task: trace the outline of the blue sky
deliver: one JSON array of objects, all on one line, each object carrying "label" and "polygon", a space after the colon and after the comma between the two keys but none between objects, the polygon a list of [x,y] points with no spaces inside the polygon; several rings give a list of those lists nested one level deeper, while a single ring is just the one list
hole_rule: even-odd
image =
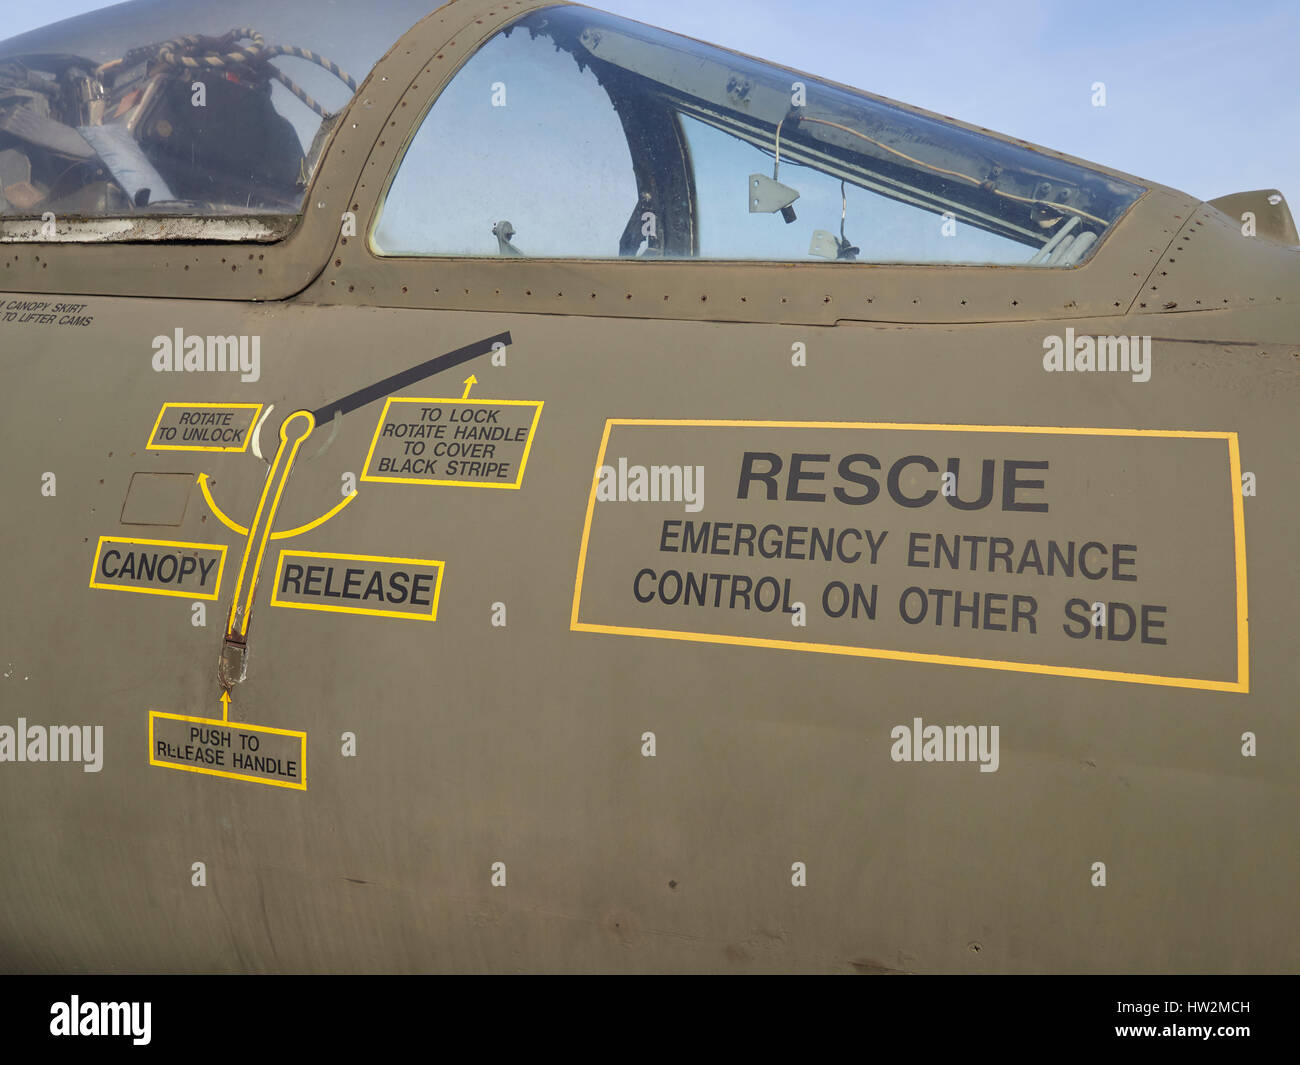
[{"label": "blue sky", "polygon": [[[595,6],[1105,164],[1207,198],[1248,189],[1278,187],[1300,209],[1300,5],[1293,0],[1254,0],[1236,5],[1179,0],[1144,3],[1091,0],[1085,4],[1043,0],[918,0],[882,3],[859,0],[604,0]],[[6,37],[106,5],[90,0],[6,0],[0,31]],[[1106,107],[1092,106],[1092,84],[1106,85]],[[357,0],[359,18],[383,0]]]}]

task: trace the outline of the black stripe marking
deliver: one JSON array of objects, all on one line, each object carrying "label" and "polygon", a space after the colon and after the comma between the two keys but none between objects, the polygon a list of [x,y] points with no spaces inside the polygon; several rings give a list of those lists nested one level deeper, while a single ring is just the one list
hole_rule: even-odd
[{"label": "black stripe marking", "polygon": [[317,427],[326,424],[337,415],[345,414],[433,375],[455,367],[492,351],[494,343],[502,343],[508,346],[512,343],[511,334],[507,331],[433,358],[343,397],[312,412]]}]

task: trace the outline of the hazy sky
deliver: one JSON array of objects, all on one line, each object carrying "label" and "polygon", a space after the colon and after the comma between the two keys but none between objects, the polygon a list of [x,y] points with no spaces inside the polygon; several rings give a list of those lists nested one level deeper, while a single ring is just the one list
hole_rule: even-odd
[{"label": "hazy sky", "polygon": [[[1255,188],[1277,187],[1300,210],[1300,4],[1293,0],[1247,0],[1234,4],[1178,0],[1091,0],[1084,4],[1054,0],[890,0],[605,0],[592,6],[748,53],[1107,165],[1207,198]],[[0,35],[9,36],[106,5],[89,0],[5,0]],[[1092,106],[1093,82],[1105,83],[1106,107]],[[358,19],[383,0],[357,0]]]}]

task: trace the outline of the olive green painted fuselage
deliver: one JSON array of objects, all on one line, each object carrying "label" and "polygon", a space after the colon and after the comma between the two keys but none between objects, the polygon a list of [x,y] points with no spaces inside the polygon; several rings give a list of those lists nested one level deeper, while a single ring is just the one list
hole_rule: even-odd
[{"label": "olive green painted fuselage", "polygon": [[[0,968],[12,971],[1295,971],[1299,727],[1297,723],[1295,414],[1300,378],[1300,255],[1206,204],[1150,184],[1091,259],[1077,268],[382,258],[369,251],[366,232],[411,125],[477,44],[529,6],[457,2],[426,18],[387,54],[339,119],[294,231],[270,243],[2,244],[0,354],[5,435],[0,726],[102,725],[102,762],[0,762]],[[237,451],[151,450],[166,404],[259,404]],[[188,585],[121,572],[129,549],[100,538],[208,545],[224,569],[209,600]],[[257,374],[155,369],[157,337],[259,337]],[[1049,340],[1149,337],[1150,376],[1044,368]],[[508,345],[414,380],[309,428],[340,399],[440,355],[508,333]],[[924,726],[997,726],[998,758],[926,759]],[[701,499],[637,500],[634,466],[703,467]],[[226,716],[225,777],[193,752]],[[281,763],[230,765],[252,730]],[[1075,544],[1074,570],[1047,572],[1049,545]],[[940,481],[956,458],[961,497],[986,503],[956,507]],[[431,468],[399,464],[458,440]]]}]

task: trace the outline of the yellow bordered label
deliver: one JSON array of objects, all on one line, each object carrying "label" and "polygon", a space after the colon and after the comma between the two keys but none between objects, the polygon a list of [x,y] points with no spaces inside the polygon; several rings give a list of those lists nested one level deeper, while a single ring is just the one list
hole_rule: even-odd
[{"label": "yellow bordered label", "polygon": [[100,536],[93,560],[89,588],[183,597],[198,600],[216,600],[219,595],[227,548],[223,545]]},{"label": "yellow bordered label", "polygon": [[[628,635],[660,639],[784,649],[831,654],[929,663],[1217,691],[1245,693],[1249,691],[1249,661],[1247,577],[1239,443],[1237,432],[975,425],[914,423],[762,421],[694,419],[607,419],[596,459],[580,545],[571,616],[571,631]],[[700,427],[707,428],[923,431],[977,433],[1036,434],[1047,436],[1159,438],[1194,440],[1222,440],[1226,445],[1226,488],[1231,499],[1232,589],[1235,602],[1235,680],[1224,680],[1023,662],[733,634],[598,623],[581,620],[583,588],[589,569],[589,549],[599,487],[613,429],[620,426],[657,428]]]},{"label": "yellow bordered label", "polygon": [[201,452],[243,452],[248,448],[251,434],[263,405],[259,403],[164,402],[146,444],[147,450]]},{"label": "yellow bordered label", "polygon": [[436,621],[444,563],[438,560],[286,550],[279,553],[271,602],[273,606],[429,621]]},{"label": "yellow bordered label", "polygon": [[389,397],[382,411],[366,457],[361,480],[382,483],[520,489],[544,401]]},{"label": "yellow bordered label", "polygon": [[149,763],[155,766],[304,791],[307,787],[305,769],[307,736],[305,732],[150,710],[149,715]]}]

